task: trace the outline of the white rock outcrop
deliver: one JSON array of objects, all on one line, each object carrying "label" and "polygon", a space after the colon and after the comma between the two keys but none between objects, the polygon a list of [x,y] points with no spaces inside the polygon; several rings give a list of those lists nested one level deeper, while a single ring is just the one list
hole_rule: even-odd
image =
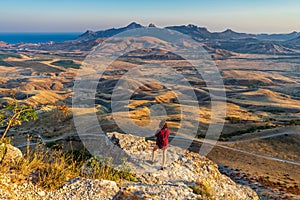
[{"label": "white rock outcrop", "polygon": [[[126,164],[136,176],[140,179],[142,183],[128,184],[123,189],[123,195],[128,195],[128,192],[147,195],[151,194],[152,199],[203,199],[207,198],[212,199],[234,199],[239,200],[254,199],[258,199],[257,195],[250,187],[239,185],[234,182],[228,177],[220,173],[217,165],[207,158],[195,153],[170,145],[167,152],[167,164],[165,170],[160,170],[161,165],[162,153],[161,151],[156,152],[155,161],[153,165],[150,163],[151,157],[152,149],[155,144],[153,141],[146,141],[145,138],[136,136],[122,134],[114,132],[107,134],[113,143],[123,149],[130,158]],[[190,188],[194,188],[194,194],[192,189]]]},{"label": "white rock outcrop", "polygon": [[[146,141],[145,138],[127,134],[127,135],[114,132],[108,134],[107,139],[114,148],[119,148],[123,155],[129,158],[126,162],[126,167],[130,168],[132,173],[139,179],[139,182],[130,182],[128,181],[118,185],[115,181],[101,180],[94,180],[78,177],[69,181],[60,189],[53,191],[43,190],[30,182],[19,185],[11,182],[9,176],[3,175],[0,176],[0,199],[84,199],[90,199],[97,200],[112,199],[116,200],[127,199],[154,199],[158,200],[163,199],[169,200],[170,199],[211,199],[222,200],[226,199],[237,200],[255,200],[259,199],[256,193],[247,186],[238,185],[229,178],[219,172],[217,165],[208,159],[196,153],[190,152],[175,146],[169,146],[167,153],[167,164],[165,170],[160,170],[162,152],[158,151],[156,157],[154,164],[150,163],[152,148],[155,143],[152,141]],[[125,166],[118,165],[116,168]]]}]

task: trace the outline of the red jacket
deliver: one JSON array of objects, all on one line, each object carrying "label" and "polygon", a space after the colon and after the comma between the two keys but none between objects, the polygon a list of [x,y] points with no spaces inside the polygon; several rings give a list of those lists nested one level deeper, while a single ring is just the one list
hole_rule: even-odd
[{"label": "red jacket", "polygon": [[168,139],[170,132],[167,128],[165,129],[160,130],[154,135],[157,137],[156,140],[156,146],[157,144],[160,149],[164,149],[164,148],[168,147]]}]

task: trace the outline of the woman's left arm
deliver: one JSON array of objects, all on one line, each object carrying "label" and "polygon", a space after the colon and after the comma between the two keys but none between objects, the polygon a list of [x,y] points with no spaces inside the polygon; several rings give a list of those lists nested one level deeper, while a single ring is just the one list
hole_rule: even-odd
[{"label": "woman's left arm", "polygon": [[167,137],[169,137],[170,133],[169,129],[167,129],[166,133]]}]

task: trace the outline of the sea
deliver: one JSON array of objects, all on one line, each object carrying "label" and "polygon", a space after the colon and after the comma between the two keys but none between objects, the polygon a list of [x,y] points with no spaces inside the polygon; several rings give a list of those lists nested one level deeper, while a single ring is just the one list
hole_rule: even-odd
[{"label": "sea", "polygon": [[0,41],[2,41],[10,44],[27,43],[41,43],[53,41],[54,42],[60,42],[65,41],[72,40],[78,37],[78,36],[83,33],[74,33],[76,32],[68,33],[22,33],[18,32],[20,33],[0,33]]}]

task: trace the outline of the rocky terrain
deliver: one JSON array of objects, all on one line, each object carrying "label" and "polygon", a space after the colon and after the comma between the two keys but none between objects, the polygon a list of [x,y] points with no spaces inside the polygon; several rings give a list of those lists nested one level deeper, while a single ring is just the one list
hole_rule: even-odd
[{"label": "rocky terrain", "polygon": [[[37,187],[31,182],[25,183],[21,185],[17,185],[10,182],[9,175],[2,175],[1,179],[0,198],[5,199],[13,198],[20,199],[238,199],[258,199],[257,194],[248,187],[236,184],[229,178],[218,171],[218,166],[210,160],[195,153],[189,152],[178,147],[170,146],[167,155],[168,158],[165,170],[160,170],[161,152],[159,152],[153,165],[150,163],[151,151],[154,145],[153,141],[145,141],[145,138],[113,132],[108,134],[108,138],[110,138],[112,149],[119,148],[130,157],[125,166],[129,167],[134,174],[139,178],[140,182],[129,182],[119,185],[112,181],[100,180],[91,180],[78,177],[67,182],[65,186],[55,191],[46,191]],[[9,153],[13,152],[12,149]]]}]

